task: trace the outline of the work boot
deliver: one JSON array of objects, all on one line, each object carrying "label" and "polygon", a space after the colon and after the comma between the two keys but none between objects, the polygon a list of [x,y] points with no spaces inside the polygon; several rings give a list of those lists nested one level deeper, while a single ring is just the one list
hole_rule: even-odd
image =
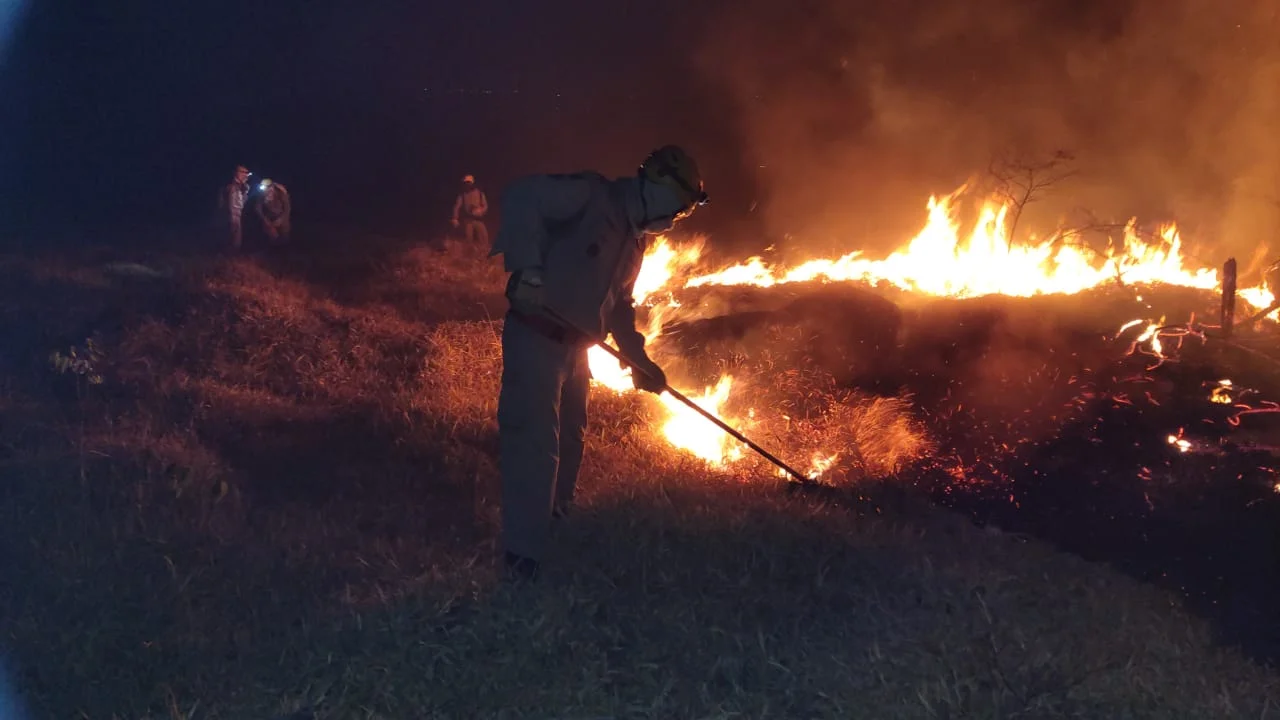
[{"label": "work boot", "polygon": [[531,558],[521,556],[511,552],[506,552],[504,559],[506,575],[507,579],[519,582],[531,582],[536,579],[539,568],[539,562]]}]

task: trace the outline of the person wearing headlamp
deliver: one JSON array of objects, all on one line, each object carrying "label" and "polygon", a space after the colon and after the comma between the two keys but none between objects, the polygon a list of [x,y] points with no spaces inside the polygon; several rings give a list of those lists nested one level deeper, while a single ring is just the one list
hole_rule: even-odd
[{"label": "person wearing headlamp", "polygon": [[255,206],[256,213],[259,218],[270,245],[278,246],[288,244],[291,236],[291,202],[288,190],[283,184],[266,177],[259,185],[260,196]]},{"label": "person wearing headlamp", "polygon": [[500,225],[490,256],[503,255],[504,268],[510,274],[506,294],[510,304],[502,334],[503,370],[497,412],[500,437],[500,472],[502,479],[502,541],[507,569],[515,578],[533,579],[545,552],[552,518],[566,514],[573,500],[584,447],[589,384],[588,347],[610,333],[630,363],[636,388],[658,394],[668,387],[664,371],[646,355],[644,336],[636,328],[633,288],[652,237],[668,230],[708,200],[695,159],[681,148],[670,144],[651,152],[633,176],[610,180],[596,172],[534,175],[516,180],[505,188],[501,198]]}]

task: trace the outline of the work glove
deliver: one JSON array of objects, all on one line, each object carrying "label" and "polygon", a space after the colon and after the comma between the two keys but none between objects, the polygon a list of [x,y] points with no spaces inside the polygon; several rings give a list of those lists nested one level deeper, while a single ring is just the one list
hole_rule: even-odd
[{"label": "work glove", "polygon": [[518,272],[514,275],[508,289],[508,299],[514,309],[521,313],[529,315],[537,315],[541,313],[544,307],[544,291],[541,273],[535,269],[527,269]]},{"label": "work glove", "polygon": [[632,379],[633,385],[636,389],[655,394],[660,394],[667,389],[667,379],[664,372],[658,365],[648,358],[645,358],[632,367]]},{"label": "work glove", "polygon": [[460,224],[459,220],[455,218],[456,219],[451,219],[451,226],[454,228],[458,228]]}]

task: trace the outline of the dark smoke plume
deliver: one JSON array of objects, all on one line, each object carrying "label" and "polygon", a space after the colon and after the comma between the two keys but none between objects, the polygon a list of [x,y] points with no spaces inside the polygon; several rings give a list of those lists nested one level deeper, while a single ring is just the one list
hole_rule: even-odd
[{"label": "dark smoke plume", "polygon": [[929,194],[945,194],[972,177],[980,180],[996,156],[1042,159],[1064,149],[1074,155],[1077,175],[1049,189],[1024,215],[1021,226],[1042,235],[1082,208],[1111,223],[1137,215],[1140,222],[1179,220],[1198,260],[1217,265],[1231,252],[1247,260],[1261,243],[1280,252],[1280,25],[1276,0],[898,0],[889,3],[866,0],[742,0],[725,9],[709,26],[697,59],[701,73],[729,92],[737,107],[735,131],[745,138],[746,167],[755,168],[768,234],[793,234],[807,250],[893,250],[921,227]]}]

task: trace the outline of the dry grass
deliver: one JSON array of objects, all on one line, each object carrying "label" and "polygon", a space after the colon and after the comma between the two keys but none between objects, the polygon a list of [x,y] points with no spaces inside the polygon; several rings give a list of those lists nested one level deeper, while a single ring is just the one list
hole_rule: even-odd
[{"label": "dry grass", "polygon": [[[718,473],[661,446],[651,426],[657,406],[638,397],[596,392],[580,512],[556,530],[555,554],[540,585],[517,590],[499,585],[493,565],[497,505],[493,415],[500,361],[493,311],[501,276],[476,256],[413,249],[384,256],[340,283],[344,257],[271,272],[242,260],[184,276],[172,296],[183,312],[141,311],[101,338],[103,382],[81,402],[69,401],[61,377],[36,361],[87,327],[81,322],[22,332],[0,359],[0,558],[11,581],[0,585],[3,644],[36,717],[149,718],[489,718],[962,717],[1257,718],[1276,713],[1276,676],[1212,645],[1206,627],[1185,615],[1168,595],[1034,543],[982,532],[944,512],[875,513],[848,502],[789,496],[747,472]],[[762,437],[802,456],[812,448],[860,446],[845,468],[856,479],[896,473],[930,449],[906,399],[841,395],[808,369],[777,375],[782,358],[731,361],[713,355],[682,370],[690,380],[730,368],[756,390],[752,400],[786,410],[791,427],[762,420]],[[57,317],[90,316],[118,296],[109,286],[81,294],[64,273],[5,296],[6,320],[36,317],[32,309],[74,294],[78,302]],[[83,441],[90,450],[83,474],[75,447]]]},{"label": "dry grass", "polygon": [[[674,384],[691,390],[711,385],[723,374],[733,378],[732,392],[722,409],[747,436],[776,450],[782,459],[803,472],[811,471],[816,460],[825,460],[821,482],[843,486],[897,475],[934,450],[934,444],[911,403],[910,395],[874,396],[840,387],[832,374],[817,364],[809,353],[804,329],[772,322],[755,330],[748,341],[752,351],[744,353],[742,340],[723,340],[700,343],[696,356],[685,355],[673,343],[658,341],[653,356],[671,372]],[[755,476],[775,474],[773,468],[745,448],[748,457],[734,469]]]}]

